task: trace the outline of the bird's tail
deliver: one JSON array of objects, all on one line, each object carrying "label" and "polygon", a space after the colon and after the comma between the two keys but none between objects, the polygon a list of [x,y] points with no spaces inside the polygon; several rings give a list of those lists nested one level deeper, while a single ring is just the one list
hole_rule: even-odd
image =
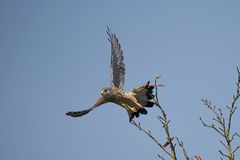
[{"label": "bird's tail", "polygon": [[153,93],[154,85],[151,85],[149,80],[145,85],[138,87],[134,88],[132,92],[135,93],[134,96],[141,105],[145,107],[153,107],[153,106],[155,103],[154,97]]},{"label": "bird's tail", "polygon": [[128,110],[129,119],[130,123],[134,117],[139,117],[140,114],[144,114],[144,115],[148,113],[146,109],[143,107],[153,107],[153,106],[155,103],[153,92],[154,87],[155,86],[150,84],[150,81],[148,81],[145,85],[138,87],[134,88],[132,92],[134,93],[133,95],[136,99],[137,101],[142,107],[136,109],[136,111],[134,111]]}]

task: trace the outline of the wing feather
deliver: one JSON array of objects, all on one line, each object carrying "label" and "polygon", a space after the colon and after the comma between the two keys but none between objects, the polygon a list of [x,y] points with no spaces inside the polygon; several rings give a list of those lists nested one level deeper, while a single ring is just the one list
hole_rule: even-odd
[{"label": "wing feather", "polygon": [[116,87],[123,90],[123,88],[125,80],[125,65],[123,62],[124,58],[122,49],[117,37],[116,36],[116,35],[111,32],[110,28],[107,28],[108,39],[111,45],[111,58],[110,71],[111,85],[112,87]]}]

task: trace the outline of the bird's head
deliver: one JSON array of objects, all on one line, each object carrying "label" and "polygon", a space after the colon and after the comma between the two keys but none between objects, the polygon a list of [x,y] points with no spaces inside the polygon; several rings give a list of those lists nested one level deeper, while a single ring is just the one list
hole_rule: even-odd
[{"label": "bird's head", "polygon": [[101,95],[105,98],[109,97],[109,95],[110,97],[112,93],[112,89],[108,87],[109,88],[103,88],[101,91]]}]

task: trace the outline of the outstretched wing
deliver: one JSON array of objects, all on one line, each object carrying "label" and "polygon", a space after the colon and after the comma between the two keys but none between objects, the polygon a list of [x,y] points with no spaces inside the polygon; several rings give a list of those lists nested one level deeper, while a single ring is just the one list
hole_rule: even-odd
[{"label": "outstretched wing", "polygon": [[70,111],[66,113],[65,114],[72,117],[79,117],[83,116],[87,114],[97,107],[107,102],[105,100],[103,97],[100,97],[97,101],[91,108],[79,111]]},{"label": "outstretched wing", "polygon": [[107,27],[107,33],[109,37],[108,38],[108,39],[111,44],[111,62],[110,71],[111,85],[112,87],[116,87],[123,90],[123,88],[125,80],[124,76],[125,74],[125,65],[123,62],[124,57],[123,56],[123,52],[121,49],[121,45],[120,45],[116,36],[116,35],[111,32],[110,28]]}]

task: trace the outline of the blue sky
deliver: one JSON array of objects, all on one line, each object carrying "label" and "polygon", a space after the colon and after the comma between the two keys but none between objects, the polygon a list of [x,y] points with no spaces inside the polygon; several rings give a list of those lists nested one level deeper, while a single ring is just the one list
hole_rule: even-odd
[{"label": "blue sky", "polygon": [[[62,160],[69,159],[76,160],[83,159],[87,160],[104,159],[109,160],[136,159],[140,160],[151,159],[157,159],[156,154],[163,154],[156,145],[129,123],[126,111],[113,104],[106,104],[82,118],[74,119],[65,116],[64,113],[70,110],[80,110],[91,106],[100,95],[100,89],[109,85],[110,46],[105,31],[108,24],[118,37],[124,51],[126,70],[126,80],[125,89],[129,90],[144,83],[149,80],[154,80],[155,75],[162,75],[161,82],[167,86],[159,90],[159,100],[171,120],[170,131],[173,136],[177,136],[184,142],[189,155],[199,154],[205,159],[219,159],[218,149],[223,149],[219,144],[220,137],[210,130],[203,128],[198,118],[201,116],[210,122],[212,114],[202,105],[201,98],[207,98],[217,105],[223,107],[231,103],[232,94],[235,93],[236,67],[240,65],[240,1],[206,1],[165,1],[161,0],[149,1],[113,1],[75,0],[71,1],[1,0],[0,5],[0,72],[1,76],[0,83],[0,124],[1,128],[0,137],[0,159],[9,160],[15,159],[22,160],[32,160],[53,159]],[[165,135],[157,118],[159,112],[156,107],[149,109],[148,116],[142,116],[136,120],[151,131],[161,142],[165,142]],[[237,109],[233,126],[235,131],[240,131],[238,123],[240,113]],[[179,148],[177,151],[179,159],[183,159]],[[236,156],[240,157],[239,151]]]}]

